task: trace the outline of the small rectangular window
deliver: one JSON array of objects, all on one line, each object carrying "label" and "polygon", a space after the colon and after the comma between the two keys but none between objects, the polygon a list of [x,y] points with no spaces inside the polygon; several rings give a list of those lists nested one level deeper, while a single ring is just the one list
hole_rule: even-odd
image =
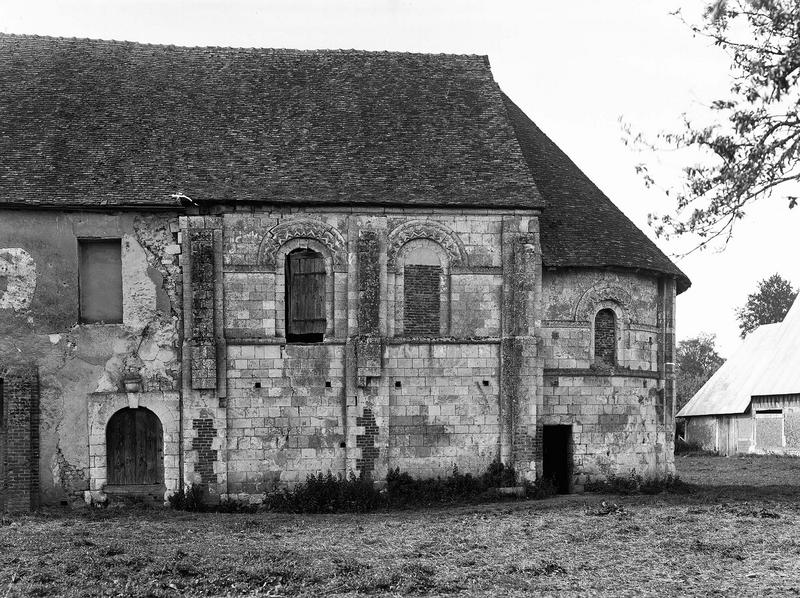
[{"label": "small rectangular window", "polygon": [[123,319],[122,296],[121,239],[79,239],[79,273],[80,319],[81,323],[121,323]]}]

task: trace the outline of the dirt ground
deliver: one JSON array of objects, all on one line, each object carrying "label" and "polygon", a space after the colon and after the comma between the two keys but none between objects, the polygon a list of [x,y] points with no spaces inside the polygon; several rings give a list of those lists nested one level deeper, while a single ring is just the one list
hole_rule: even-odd
[{"label": "dirt ground", "polygon": [[677,458],[679,476],[691,485],[680,492],[650,496],[575,495],[542,500],[360,515],[295,516],[270,514],[196,514],[144,509],[49,512],[6,519],[0,527],[0,596],[179,596],[403,596],[519,596],[542,595],[673,596],[790,595],[800,593],[800,458],[687,456]]}]

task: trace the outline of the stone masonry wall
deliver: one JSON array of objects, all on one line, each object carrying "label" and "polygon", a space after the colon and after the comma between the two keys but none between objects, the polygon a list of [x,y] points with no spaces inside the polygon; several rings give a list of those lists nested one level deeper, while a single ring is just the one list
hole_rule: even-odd
[{"label": "stone masonry wall", "polygon": [[[247,207],[207,215],[71,214],[14,212],[0,222],[0,237],[10,245],[0,253],[13,269],[0,296],[0,363],[33,363],[39,367],[41,406],[39,477],[44,502],[70,501],[102,492],[105,468],[104,424],[118,408],[143,406],[159,415],[165,434],[165,486],[168,494],[182,484],[203,484],[212,496],[234,495],[253,499],[274,488],[291,485],[318,471],[365,473],[380,481],[395,466],[419,476],[446,476],[454,466],[478,474],[499,457],[529,480],[541,474],[541,425],[566,422],[573,426],[576,481],[627,467],[669,471],[671,404],[668,371],[671,357],[664,330],[671,330],[674,289],[645,274],[591,270],[542,270],[537,221],[534,214],[460,210],[263,210]],[[78,325],[76,242],[86,238],[121,238],[124,318],[121,325]],[[285,254],[300,247],[321,253],[326,270],[324,343],[305,345],[285,342]],[[420,312],[425,329],[403,325],[416,282],[404,259],[412,245],[434,253],[440,262],[438,329]],[[593,316],[604,308],[616,313],[617,365],[601,372],[594,366]],[[138,398],[124,392],[122,379],[136,374],[141,386]],[[423,293],[426,305],[435,312],[435,295]]]},{"label": "stone masonry wall", "polygon": [[[572,485],[579,490],[587,481],[601,479],[611,474],[627,475],[632,469],[644,476],[662,476],[674,472],[673,456],[674,424],[672,409],[671,368],[667,365],[665,347],[672,345],[674,332],[671,316],[674,305],[674,288],[663,284],[655,277],[632,273],[574,269],[559,271],[546,271],[543,276],[542,354],[544,358],[544,400],[541,425],[570,425],[572,429],[573,454]],[[616,352],[616,362],[609,358]]]},{"label": "stone masonry wall", "polygon": [[661,476],[670,472],[664,462],[667,440],[664,428],[658,425],[656,406],[659,397],[658,380],[617,376],[555,376],[546,374],[544,378],[544,402],[542,420],[543,425],[559,424],[572,426],[574,487],[581,488],[587,481],[602,480],[610,474],[625,476],[632,470],[644,476]]},{"label": "stone masonry wall", "polygon": [[[500,455],[500,358],[501,290],[504,273],[502,253],[503,215],[449,211],[407,212],[293,211],[247,212],[222,213],[225,338],[227,342],[226,485],[228,494],[251,498],[271,489],[295,483],[316,472],[363,472],[380,481],[391,466],[423,476],[448,475],[454,466],[478,474]],[[326,298],[331,316],[324,343],[314,345],[285,344],[282,328],[283,273],[281,263],[287,247],[307,246],[323,255],[331,282]],[[406,244],[423,242],[440,256],[441,267],[423,267],[431,284],[418,286],[416,266],[403,264]],[[421,298],[404,317],[420,325],[403,330],[404,304],[415,291]],[[530,215],[514,216],[513,231],[528,232]],[[412,274],[403,287],[403,273]],[[427,307],[441,319],[435,322]]]},{"label": "stone masonry wall", "polygon": [[303,480],[309,474],[321,471],[345,471],[345,464],[343,413],[344,369],[342,345],[276,345],[229,346],[228,351],[228,388],[227,427],[228,493],[233,494],[257,494]]},{"label": "stone masonry wall", "polygon": [[461,472],[482,473],[497,456],[500,430],[499,413],[499,353],[497,345],[442,345],[390,346],[387,352],[385,374],[379,393],[388,393],[388,468],[398,468],[419,477],[434,477],[442,474],[448,465],[457,464]]}]

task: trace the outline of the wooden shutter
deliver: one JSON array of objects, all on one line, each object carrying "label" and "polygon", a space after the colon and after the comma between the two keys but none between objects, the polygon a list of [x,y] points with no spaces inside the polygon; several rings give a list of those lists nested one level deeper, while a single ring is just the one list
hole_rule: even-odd
[{"label": "wooden shutter", "polygon": [[[310,335],[319,336],[324,335],[326,327],[325,305],[326,289],[326,277],[324,260],[320,254],[310,250],[297,250],[287,255],[286,273],[287,281],[287,337],[302,335]],[[306,340],[323,340],[310,338]]]}]

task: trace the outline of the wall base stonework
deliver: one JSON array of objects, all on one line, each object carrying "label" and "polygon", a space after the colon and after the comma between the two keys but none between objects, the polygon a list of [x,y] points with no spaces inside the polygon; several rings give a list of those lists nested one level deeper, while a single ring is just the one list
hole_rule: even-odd
[{"label": "wall base stonework", "polygon": [[657,407],[659,392],[657,379],[608,375],[586,376],[549,375],[544,377],[544,402],[541,420],[544,425],[570,425],[572,430],[573,484],[574,490],[581,490],[588,481],[603,481],[610,475],[627,476],[632,470],[645,477],[663,477],[674,473],[674,446],[670,432],[659,422]]}]

